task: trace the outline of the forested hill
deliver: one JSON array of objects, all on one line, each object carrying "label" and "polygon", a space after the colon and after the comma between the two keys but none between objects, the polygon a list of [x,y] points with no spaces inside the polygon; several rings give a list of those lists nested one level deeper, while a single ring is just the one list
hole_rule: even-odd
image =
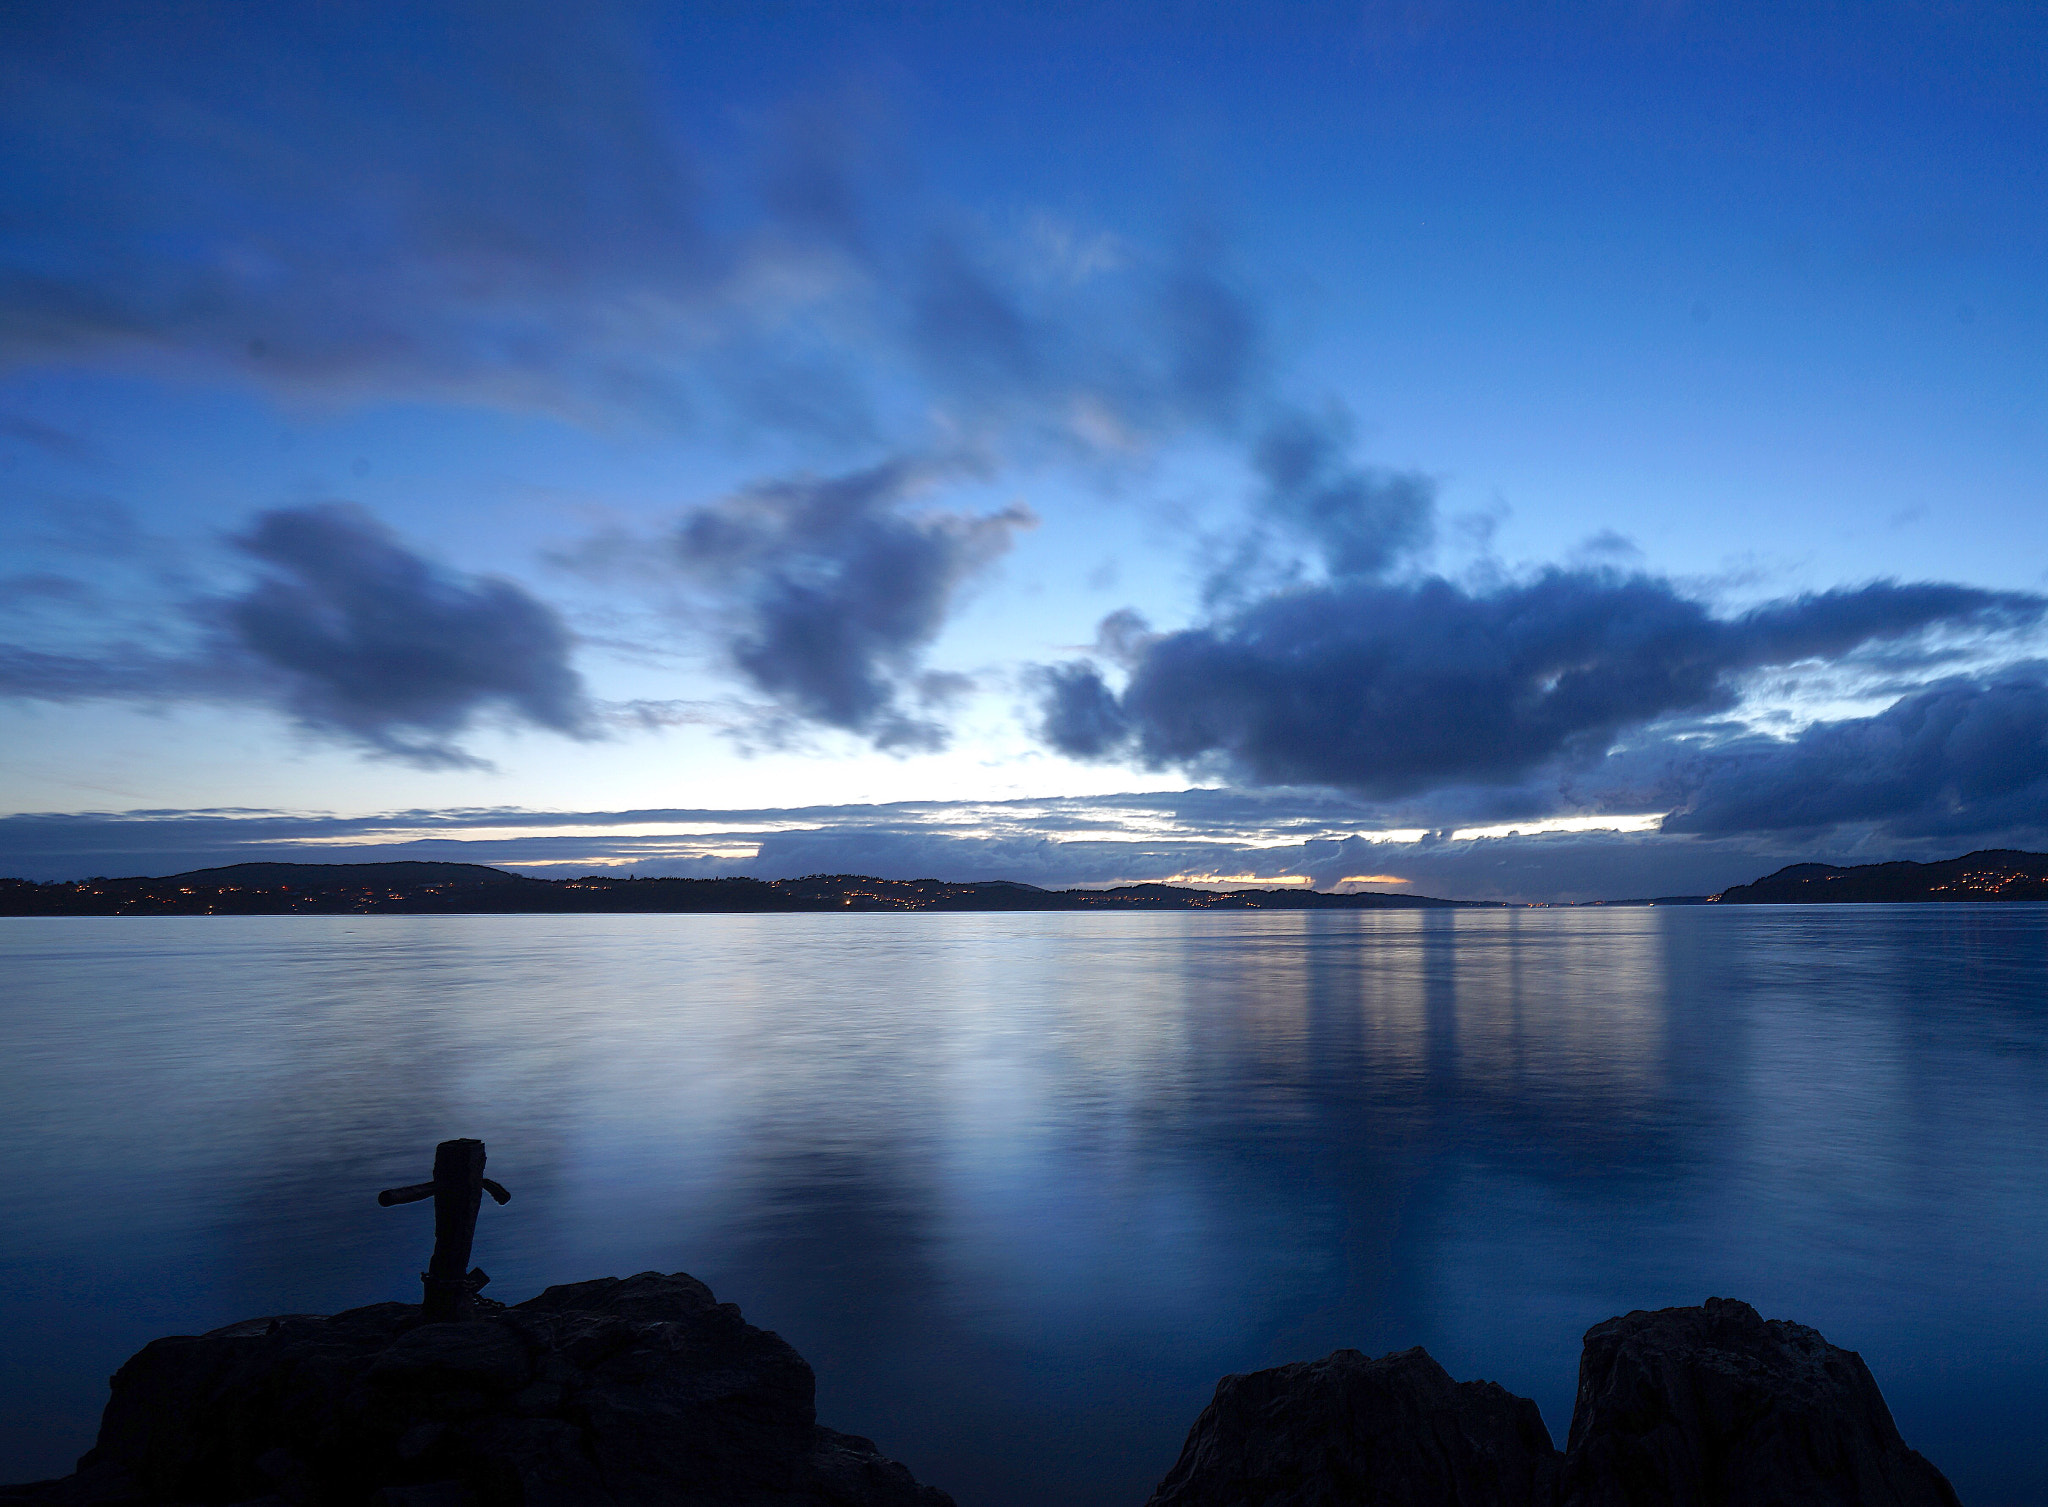
[{"label": "forested hill", "polygon": [[800,912],[934,910],[948,911],[1342,909],[1443,907],[1461,903],[1417,896],[1377,893],[1329,894],[1302,888],[1210,890],[1147,883],[1100,889],[1051,890],[1003,881],[952,883],[930,879],[904,881],[835,874],[786,880],[587,877],[547,881],[464,863],[393,862],[365,864],[251,863],[164,876],[43,883],[0,879],[0,915],[143,915],[222,914]]},{"label": "forested hill", "polygon": [[1815,863],[1795,864],[1751,883],[1729,889],[1718,896],[1719,903],[1864,903],[1930,901],[2048,901],[2048,855],[2014,850],[1982,850],[1954,859],[1925,863],[1905,861],[1842,867]]}]

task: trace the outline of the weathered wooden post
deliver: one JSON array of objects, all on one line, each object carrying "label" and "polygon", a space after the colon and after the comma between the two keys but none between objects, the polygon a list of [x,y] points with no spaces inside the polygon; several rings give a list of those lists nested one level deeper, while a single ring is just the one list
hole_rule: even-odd
[{"label": "weathered wooden post", "polygon": [[474,1139],[456,1139],[437,1144],[432,1181],[379,1192],[378,1203],[387,1207],[434,1197],[437,1235],[428,1269],[421,1277],[424,1287],[424,1317],[429,1322],[458,1321],[473,1312],[475,1293],[490,1280],[481,1267],[466,1270],[470,1257],[482,1193],[488,1191],[500,1206],[508,1202],[510,1195],[500,1184],[483,1176],[486,1159],[485,1143]]}]

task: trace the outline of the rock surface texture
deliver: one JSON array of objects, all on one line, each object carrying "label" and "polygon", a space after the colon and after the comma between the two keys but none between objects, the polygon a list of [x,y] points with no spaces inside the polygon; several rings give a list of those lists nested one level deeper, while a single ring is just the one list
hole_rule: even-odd
[{"label": "rock surface texture", "polygon": [[1222,1380],[1148,1507],[1704,1507],[1958,1507],[1955,1494],[1938,1470],[1904,1443],[1864,1362],[1803,1325],[1762,1319],[1745,1303],[1713,1298],[1702,1306],[1631,1313],[1587,1332],[1568,1450],[1557,1453],[1533,1403],[1488,1382],[1456,1383],[1420,1348],[1371,1360],[1353,1351]]},{"label": "rock surface texture", "polygon": [[1652,1503],[1683,1507],[1746,1504],[1751,1507],[1957,1507],[1957,1497],[1941,1473],[1903,1442],[1875,1381],[1859,1355],[1832,1345],[1815,1330],[1789,1321],[1765,1321],[1747,1303],[1710,1298],[1704,1306],[1632,1313],[1596,1326],[1587,1333],[1561,1486],[1568,1507],[1624,1507]]},{"label": "rock surface texture", "polygon": [[1153,1507],[1420,1507],[1424,1504],[1497,1504],[1501,1507],[1552,1507],[1557,1455],[1536,1405],[1488,1381],[1456,1383],[1423,1349],[1415,1348],[1374,1360],[1347,1348],[1318,1360],[1225,1378],[1191,1430],[1179,1460],[1150,1499]]},{"label": "rock surface texture", "polygon": [[393,1302],[326,1317],[288,1315],[150,1343],[117,1372],[97,1443],[72,1478],[0,1491],[0,1501],[93,1506],[260,1503],[265,1507],[611,1507],[952,1507],[952,1499],[880,1455],[872,1443],[816,1424],[813,1371],[779,1336],[753,1327],[691,1276],[648,1273],[551,1288],[532,1300],[461,1323],[422,1324],[418,1307]]}]

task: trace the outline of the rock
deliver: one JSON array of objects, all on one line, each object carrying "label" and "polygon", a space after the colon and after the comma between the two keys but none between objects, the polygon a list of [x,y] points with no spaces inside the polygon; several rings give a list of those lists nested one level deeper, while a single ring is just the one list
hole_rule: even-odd
[{"label": "rock", "polygon": [[0,1491],[0,1500],[92,1507],[243,1503],[255,1507],[727,1507],[952,1507],[950,1496],[920,1483],[868,1441],[815,1423],[813,1371],[795,1350],[686,1275],[645,1274],[552,1288],[525,1303],[459,1323],[422,1324],[417,1306],[385,1303],[328,1317],[289,1315],[151,1343],[116,1373],[98,1440],[72,1478]]},{"label": "rock", "polygon": [[1746,1303],[1711,1297],[1704,1306],[1634,1312],[1593,1327],[1585,1337],[1576,1401],[1561,1481],[1563,1507],[1719,1507],[1734,1507],[1956,1507],[1957,1497],[1941,1473],[1902,1441],[1880,1391],[1860,1356],[1830,1344],[1817,1331],[1785,1320],[1765,1321]]},{"label": "rock", "polygon": [[1550,1507],[1558,1456],[1535,1404],[1487,1381],[1456,1383],[1423,1349],[1415,1348],[1374,1360],[1345,1348],[1324,1358],[1221,1379],[1212,1401],[1192,1427],[1178,1461],[1150,1499],[1150,1507],[1476,1507]]},{"label": "rock", "polygon": [[1587,1331],[1568,1451],[1557,1454],[1534,1404],[1487,1382],[1456,1383],[1420,1348],[1370,1360],[1353,1351],[1222,1380],[1148,1507],[1572,1507],[1957,1507],[1956,1495],[1937,1469],[1905,1445],[1864,1362],[1803,1325],[1762,1319],[1747,1304],[1711,1298],[1704,1306],[1632,1313]]}]

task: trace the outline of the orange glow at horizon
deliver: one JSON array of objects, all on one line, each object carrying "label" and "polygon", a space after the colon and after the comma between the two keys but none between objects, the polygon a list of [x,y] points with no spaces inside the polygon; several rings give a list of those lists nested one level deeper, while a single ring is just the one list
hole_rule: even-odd
[{"label": "orange glow at horizon", "polygon": [[1404,877],[1385,874],[1367,875],[1346,876],[1338,882],[1342,884],[1361,883],[1382,884],[1406,884],[1411,882]]}]

